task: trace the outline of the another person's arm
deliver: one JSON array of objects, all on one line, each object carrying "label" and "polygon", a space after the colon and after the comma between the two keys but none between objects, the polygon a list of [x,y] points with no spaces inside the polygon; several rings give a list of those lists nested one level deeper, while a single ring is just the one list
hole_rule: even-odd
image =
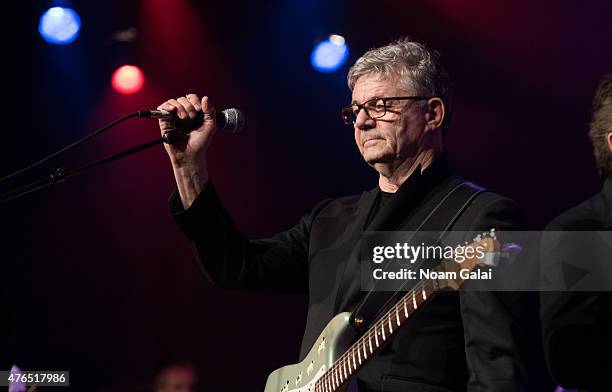
[{"label": "another person's arm", "polygon": [[[523,298],[528,293],[506,292],[476,291],[474,286],[480,283],[476,281],[467,283],[473,287],[460,292],[461,307],[464,329],[466,356],[470,376],[467,391],[518,391],[528,383],[522,350],[524,343],[521,338],[524,332],[519,324],[517,314],[526,311],[520,308],[525,302]],[[498,197],[488,201],[485,197],[480,200],[476,199],[475,203],[482,204],[477,209],[481,212],[469,224],[469,231],[483,232],[495,227],[496,231],[504,230],[518,230],[522,225],[520,213],[515,203],[508,199]],[[534,319],[538,316],[534,308]]]}]

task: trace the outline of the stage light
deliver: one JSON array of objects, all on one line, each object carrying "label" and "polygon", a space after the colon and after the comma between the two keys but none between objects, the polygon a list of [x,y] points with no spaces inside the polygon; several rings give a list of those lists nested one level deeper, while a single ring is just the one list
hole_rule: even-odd
[{"label": "stage light", "polygon": [[349,50],[344,38],[339,35],[331,35],[328,39],[317,44],[311,54],[311,63],[315,70],[325,73],[330,73],[339,69],[344,63],[348,57]]},{"label": "stage light", "polygon": [[129,65],[123,65],[116,70],[113,74],[111,84],[116,91],[122,94],[132,94],[141,90],[144,84],[145,80],[143,72],[137,66]]},{"label": "stage light", "polygon": [[77,13],[73,10],[69,8],[59,7],[53,7],[49,9],[41,16],[39,24],[39,32],[44,40],[53,44],[64,45],[73,42],[77,37],[79,33],[81,25],[81,20]]}]

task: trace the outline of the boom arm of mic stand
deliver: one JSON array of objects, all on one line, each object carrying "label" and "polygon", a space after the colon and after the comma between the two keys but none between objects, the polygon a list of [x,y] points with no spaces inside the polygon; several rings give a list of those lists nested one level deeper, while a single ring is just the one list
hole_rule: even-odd
[{"label": "boom arm of mic stand", "polygon": [[73,177],[94,168],[137,153],[159,144],[165,143],[168,144],[174,144],[184,136],[184,133],[176,130],[170,130],[165,132],[162,137],[112,155],[68,172],[62,167],[55,169],[53,173],[28,185],[22,186],[13,190],[0,195],[0,205],[4,203],[21,197],[28,194],[62,182],[69,178]]}]

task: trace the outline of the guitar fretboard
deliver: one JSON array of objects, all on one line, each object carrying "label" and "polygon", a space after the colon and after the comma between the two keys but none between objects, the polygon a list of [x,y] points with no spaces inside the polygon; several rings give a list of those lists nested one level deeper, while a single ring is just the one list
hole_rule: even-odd
[{"label": "guitar fretboard", "polygon": [[[381,317],[340,357],[334,363],[315,383],[314,392],[335,392],[383,345],[387,342],[392,335],[430,298],[435,291],[447,287],[457,290],[464,280],[459,276],[455,274],[453,279],[443,279],[423,280],[419,282],[410,290],[392,307]],[[475,238],[475,243],[480,244],[489,255],[495,255],[491,252],[498,252],[500,247],[495,237],[494,229]],[[470,271],[477,267],[482,260],[475,258],[468,258],[461,264],[461,268]],[[455,262],[448,263],[443,261],[435,269],[439,271],[458,271],[460,265]]]},{"label": "guitar fretboard", "polygon": [[355,344],[341,356],[315,384],[315,392],[334,392],[345,383],[355,372],[364,363],[374,354],[417,309],[427,301],[437,288],[437,282],[432,280],[423,280],[418,283],[409,291],[388,311],[357,340]]}]

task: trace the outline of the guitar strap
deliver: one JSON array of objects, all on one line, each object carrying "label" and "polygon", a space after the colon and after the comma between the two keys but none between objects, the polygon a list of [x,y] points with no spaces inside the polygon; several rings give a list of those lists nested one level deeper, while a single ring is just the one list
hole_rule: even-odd
[{"label": "guitar strap", "polygon": [[[452,226],[474,199],[477,196],[486,190],[468,181],[464,181],[449,190],[445,196],[440,200],[421,222],[414,231],[425,230],[433,230],[437,231],[443,226],[437,241],[440,241],[444,235]],[[389,306],[393,304],[398,295],[403,293],[405,285],[409,282],[406,282],[394,292],[379,290],[376,283],[367,293],[357,306],[351,317],[351,322],[356,329],[360,330],[365,330],[371,325],[372,321],[376,320]],[[361,321],[358,326],[355,321],[359,317]],[[406,221],[400,227],[405,226]]]}]

